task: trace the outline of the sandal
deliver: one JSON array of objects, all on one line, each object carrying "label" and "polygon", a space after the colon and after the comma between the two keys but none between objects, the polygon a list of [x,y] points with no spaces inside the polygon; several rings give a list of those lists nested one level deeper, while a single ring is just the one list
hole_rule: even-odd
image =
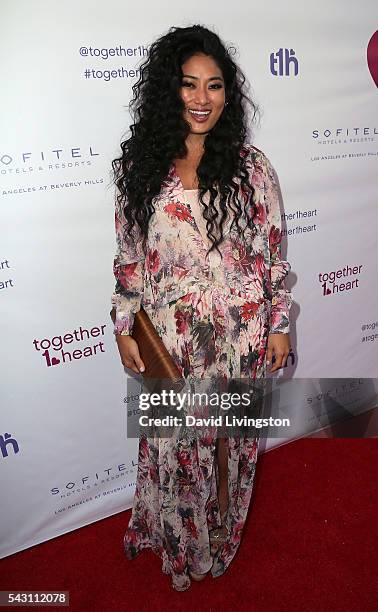
[{"label": "sandal", "polygon": [[221,527],[213,529],[209,534],[210,548],[211,555],[214,557],[219,550],[227,540],[228,536],[228,528],[226,524],[226,521],[228,510],[226,510],[221,517]]}]

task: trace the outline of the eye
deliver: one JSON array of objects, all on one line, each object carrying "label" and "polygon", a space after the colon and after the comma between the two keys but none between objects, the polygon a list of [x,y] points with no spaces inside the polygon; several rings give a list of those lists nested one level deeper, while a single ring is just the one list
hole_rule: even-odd
[{"label": "eye", "polygon": [[184,81],[182,83],[182,87],[186,87],[190,88],[195,86],[194,85],[192,82]]}]

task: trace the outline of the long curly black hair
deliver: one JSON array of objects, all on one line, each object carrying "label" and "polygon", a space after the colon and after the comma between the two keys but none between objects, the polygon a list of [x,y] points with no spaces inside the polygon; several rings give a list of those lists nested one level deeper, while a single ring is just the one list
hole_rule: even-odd
[{"label": "long curly black hair", "polygon": [[[130,127],[131,135],[121,143],[122,155],[112,161],[113,180],[117,188],[117,201],[122,207],[126,221],[125,231],[129,235],[136,221],[141,231],[144,245],[147,239],[149,219],[155,210],[153,200],[160,192],[174,158],[185,158],[187,153],[185,141],[190,131],[190,124],[183,118],[184,104],[180,94],[183,75],[181,67],[193,54],[201,53],[211,56],[221,70],[225,84],[226,105],[218,121],[205,138],[204,151],[197,170],[199,193],[206,221],[208,239],[212,243],[210,252],[223,241],[223,225],[229,210],[234,212],[233,222],[240,232],[239,222],[242,217],[254,232],[253,215],[245,215],[246,207],[254,208],[253,197],[254,190],[248,179],[246,156],[242,154],[247,135],[247,118],[251,124],[259,110],[256,104],[250,100],[245,89],[246,78],[231,57],[233,48],[227,49],[215,32],[198,24],[188,27],[173,27],[151,45],[147,58],[140,66],[140,76],[133,88],[133,96],[129,108],[134,122]],[[243,192],[243,203],[237,196],[238,185],[235,179],[239,179]],[[210,195],[207,204],[204,198],[206,194]],[[247,103],[253,112],[248,114]],[[219,205],[215,205],[217,194]]]}]

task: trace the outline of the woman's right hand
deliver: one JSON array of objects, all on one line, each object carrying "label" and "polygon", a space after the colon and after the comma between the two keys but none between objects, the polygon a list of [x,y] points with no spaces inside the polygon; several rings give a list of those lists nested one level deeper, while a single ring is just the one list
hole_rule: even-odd
[{"label": "woman's right hand", "polygon": [[138,344],[131,336],[127,335],[123,335],[117,334],[116,339],[122,363],[126,367],[132,370],[136,373],[139,374],[145,370],[144,364],[140,356]]}]

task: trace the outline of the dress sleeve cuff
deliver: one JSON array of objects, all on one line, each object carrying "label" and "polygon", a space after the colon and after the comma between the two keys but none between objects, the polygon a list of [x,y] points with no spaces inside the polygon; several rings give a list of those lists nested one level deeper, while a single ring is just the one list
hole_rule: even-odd
[{"label": "dress sleeve cuff", "polygon": [[113,331],[114,335],[131,335],[134,323],[135,315],[140,309],[141,303],[141,299],[139,296],[134,298],[126,298],[117,294],[113,294],[111,302],[115,310],[114,330]]}]

